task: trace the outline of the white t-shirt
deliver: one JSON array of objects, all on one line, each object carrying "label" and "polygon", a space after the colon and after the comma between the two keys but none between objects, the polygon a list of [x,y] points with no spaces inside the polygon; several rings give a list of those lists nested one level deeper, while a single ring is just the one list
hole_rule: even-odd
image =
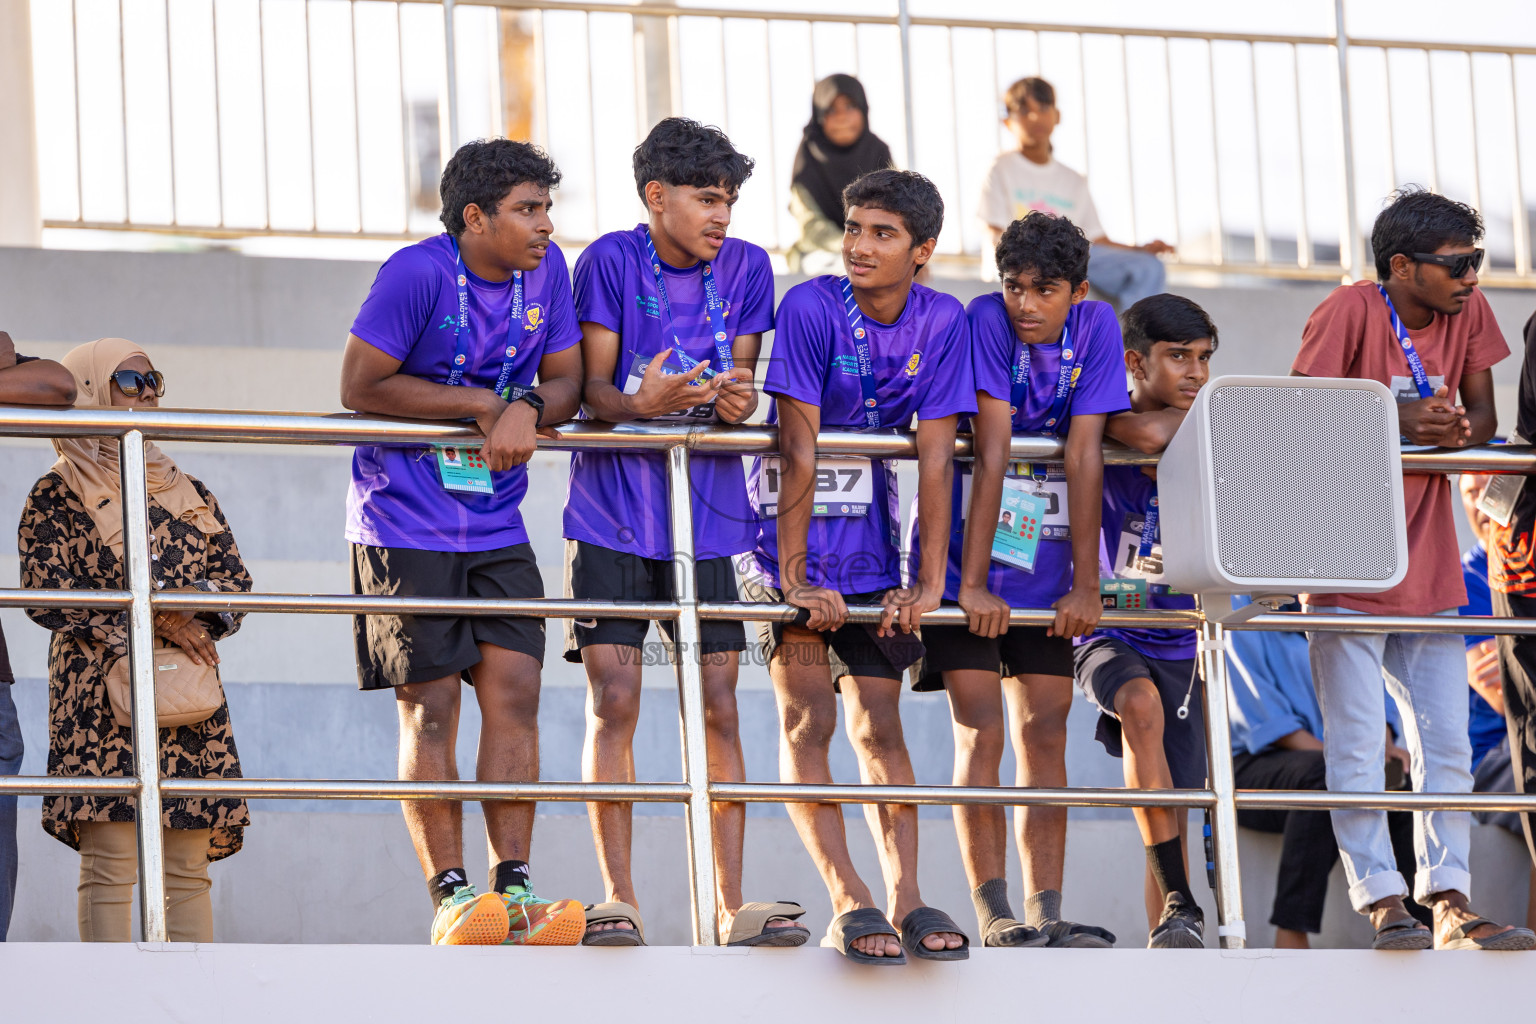
[{"label": "white t-shirt", "polygon": [[[989,169],[983,182],[977,215],[984,225],[1000,229],[1031,212],[1040,211],[1069,218],[1080,227],[1090,241],[1105,236],[1085,177],[1053,158],[1043,165],[1034,163],[1017,150],[1000,153]],[[984,253],[982,263],[983,278],[996,279],[996,269],[991,258]]]}]

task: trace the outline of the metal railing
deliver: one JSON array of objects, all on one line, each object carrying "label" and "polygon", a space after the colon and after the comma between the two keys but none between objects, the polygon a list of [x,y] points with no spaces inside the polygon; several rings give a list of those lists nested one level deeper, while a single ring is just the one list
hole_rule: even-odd
[{"label": "metal railing", "polygon": [[[773,428],[578,424],[562,425],[560,440],[539,442],[543,450],[617,449],[666,453],[676,601],[663,603],[413,598],[384,596],[157,592],[151,582],[144,443],[147,439],[215,442],[417,445],[479,438],[466,426],[338,415],[103,410],[0,409],[0,437],[120,437],[125,533],[125,591],[0,590],[0,607],[124,609],[128,612],[135,774],[131,777],[0,777],[0,793],[129,796],[136,798],[144,940],[166,942],[161,809],[163,798],[218,796],[269,799],[602,801],[684,803],[695,944],[718,945],[711,805],[715,801],[1207,808],[1212,816],[1220,942],[1225,948],[1245,945],[1237,840],[1237,810],[1325,807],[1536,811],[1536,795],[1235,791],[1227,703],[1225,629],[1516,634],[1536,634],[1536,621],[1479,617],[1374,617],[1263,613],[1229,624],[1197,611],[1106,611],[1102,625],[1199,629],[1210,785],[1200,790],[828,785],[711,782],[707,771],[701,665],[696,655],[677,658],[682,730],[682,782],[626,783],[161,778],[151,662],[155,610],[297,613],[510,615],[561,618],[599,615],[675,621],[679,651],[696,653],[702,620],[789,621],[799,610],[786,604],[700,603],[694,590],[692,508],[686,499],[692,452],[758,454],[777,450]],[[1499,446],[1403,455],[1408,471],[1536,473],[1536,455],[1529,448]],[[913,436],[831,433],[819,435],[818,451],[881,458],[916,458]],[[1041,461],[1062,458],[1059,438],[1021,435],[1013,440],[1012,458]],[[1157,458],[1117,448],[1105,451],[1110,464],[1153,464]],[[1043,625],[1053,617],[1050,610],[1013,610],[1014,625]],[[927,624],[965,624],[963,611],[946,607],[923,616]],[[879,607],[852,607],[850,622],[878,621]],[[956,439],[956,456],[970,454],[969,438]]]},{"label": "metal railing", "polygon": [[[864,68],[874,102],[872,124],[912,166],[936,179],[950,211],[939,252],[974,254],[986,248],[974,203],[985,162],[1009,143],[998,128],[998,96],[1012,79],[1036,72],[1056,81],[1065,118],[1055,142],[1064,161],[1089,174],[1112,236],[1141,242],[1159,233],[1178,246],[1181,265],[1272,276],[1333,279],[1368,275],[1361,222],[1389,190],[1410,179],[1472,202],[1490,223],[1488,283],[1536,285],[1521,160],[1521,81],[1536,73],[1536,47],[1349,37],[1340,0],[1333,34],[1179,31],[910,15],[908,0],[892,0],[893,14],[867,15],[678,6],[677,1],[447,0],[210,0],[205,6],[73,0],[43,9],[37,99],[44,140],[45,225],[235,237],[269,234],[409,240],[436,231],[436,179],[445,156],[467,138],[505,134],[542,141],[567,173],[557,225],[562,239],[579,243],[636,219],[628,152],[656,119],[677,112],[721,124],[760,165],[738,208],[738,232],[775,250],[787,248],[797,229],[787,210],[789,166],[814,78],[833,69],[860,73],[860,55],[888,57]],[[1436,116],[1435,97],[1465,122]],[[914,98],[914,67],[926,87]],[[1427,130],[1393,131],[1399,121]]]}]

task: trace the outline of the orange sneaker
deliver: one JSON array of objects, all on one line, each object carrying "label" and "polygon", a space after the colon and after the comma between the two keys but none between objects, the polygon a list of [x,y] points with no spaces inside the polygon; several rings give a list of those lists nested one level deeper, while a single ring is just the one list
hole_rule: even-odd
[{"label": "orange sneaker", "polygon": [[509,920],[505,905],[495,893],[477,894],[473,886],[459,886],[452,896],[443,898],[432,925],[431,942],[435,945],[500,945],[508,936]]},{"label": "orange sneaker", "polygon": [[549,900],[537,897],[529,886],[512,885],[496,895],[503,903],[509,922],[509,929],[502,945],[558,946],[577,945],[581,943],[586,928],[585,909],[577,900]]}]

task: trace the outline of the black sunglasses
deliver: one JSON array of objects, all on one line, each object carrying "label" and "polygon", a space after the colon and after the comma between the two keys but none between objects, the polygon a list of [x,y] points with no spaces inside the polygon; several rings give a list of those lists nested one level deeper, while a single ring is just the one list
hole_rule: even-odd
[{"label": "black sunglasses", "polygon": [[161,397],[165,396],[165,377],[160,371],[152,370],[146,375],[134,370],[117,370],[110,375],[119,389],[126,397],[134,398],[140,396],[146,386],[153,389],[157,396]]},{"label": "black sunglasses", "polygon": [[1465,277],[1469,271],[1476,271],[1480,269],[1485,253],[1484,249],[1475,249],[1471,253],[1449,254],[1413,253],[1412,258],[1417,262],[1434,264],[1447,268],[1451,277],[1457,279]]}]

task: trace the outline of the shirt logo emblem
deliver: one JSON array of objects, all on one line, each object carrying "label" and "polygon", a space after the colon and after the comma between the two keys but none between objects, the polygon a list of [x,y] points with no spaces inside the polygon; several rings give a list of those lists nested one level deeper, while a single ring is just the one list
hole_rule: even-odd
[{"label": "shirt logo emblem", "polygon": [[1075,367],[1072,372],[1070,380],[1074,385],[1081,373],[1083,368],[1081,367]]},{"label": "shirt logo emblem", "polygon": [[529,331],[534,331],[542,324],[544,312],[541,305],[537,304],[531,304],[526,311],[526,321],[523,329]]},{"label": "shirt logo emblem", "polygon": [[450,314],[445,314],[443,322],[438,325],[437,329],[442,330],[447,329],[454,326],[454,317]]},{"label": "shirt logo emblem", "polygon": [[921,352],[914,352],[908,361],[905,372],[906,376],[910,378],[915,376],[918,371],[921,358]]}]

